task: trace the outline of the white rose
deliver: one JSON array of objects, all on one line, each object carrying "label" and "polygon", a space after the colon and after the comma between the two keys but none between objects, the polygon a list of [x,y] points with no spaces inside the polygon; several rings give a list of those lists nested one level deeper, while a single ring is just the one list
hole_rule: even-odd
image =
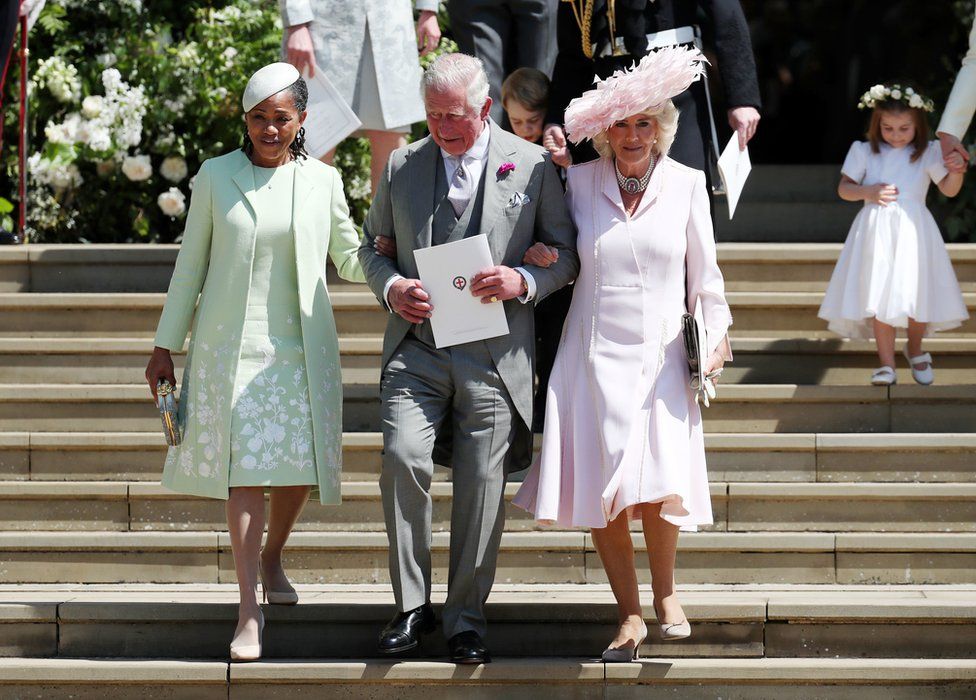
[{"label": "white rose", "polygon": [[101,152],[108,151],[112,148],[112,142],[110,130],[105,126],[100,124],[90,128],[87,144],[93,150]]},{"label": "white rose", "polygon": [[148,179],[152,174],[152,167],[149,155],[138,155],[136,156],[126,156],[123,161],[122,166],[123,173],[132,181],[143,181]]},{"label": "white rose", "polygon": [[868,91],[871,97],[875,99],[882,99],[885,95],[885,86],[881,84],[873,86]]},{"label": "white rose", "polygon": [[55,167],[50,170],[50,185],[57,190],[63,190],[71,187],[80,185],[83,181],[78,168],[75,164],[69,164]]},{"label": "white rose", "polygon": [[185,211],[185,196],[177,187],[170,187],[167,191],[160,194],[157,199],[157,203],[164,214],[171,217],[176,217],[182,215]]},{"label": "white rose", "polygon": [[902,96],[902,92],[897,89],[893,89],[890,94],[891,98],[895,99],[896,100],[900,100]]},{"label": "white rose", "polygon": [[911,96],[915,94],[915,90],[911,87],[907,87],[905,90],[906,95]]},{"label": "white rose", "polygon": [[82,113],[86,118],[91,119],[98,117],[101,113],[104,106],[104,99],[102,96],[94,95],[86,96],[82,103]]},{"label": "white rose", "polygon": [[919,109],[923,107],[924,105],[922,98],[917,94],[912,94],[909,99],[909,106],[913,108]]},{"label": "white rose", "polygon": [[173,183],[178,183],[188,176],[188,167],[186,162],[182,157],[176,156],[171,156],[164,159],[160,167],[160,174],[167,180]]}]

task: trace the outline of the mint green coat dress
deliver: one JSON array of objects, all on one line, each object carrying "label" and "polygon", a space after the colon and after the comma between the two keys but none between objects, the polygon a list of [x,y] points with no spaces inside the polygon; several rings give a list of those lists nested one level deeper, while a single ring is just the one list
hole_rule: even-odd
[{"label": "mint green coat dress", "polygon": [[[365,281],[356,255],[360,240],[351,222],[338,171],[314,159],[295,161],[270,181],[279,184],[284,173],[291,171],[291,182],[258,191],[255,172],[265,187],[268,183],[240,150],[204,162],[195,180],[183,240],[155,338],[155,345],[175,351],[181,350],[192,323],[191,341],[181,384],[179,420],[183,430],[183,444],[168,451],[161,483],[175,492],[226,499],[231,481],[232,456],[236,457],[234,484],[316,483],[322,504],[337,504],[341,501],[342,395],[338,341],[326,280],[326,259],[330,256],[342,279]],[[255,355],[254,310],[248,306],[255,289],[297,282],[297,294],[283,295],[296,307],[298,329],[288,339],[289,379],[301,372],[304,381],[295,381],[287,401],[305,398],[311,426],[311,479],[285,475],[283,480],[240,480],[238,471],[252,435],[240,434],[247,424],[236,401],[246,395],[257,374],[241,361]],[[281,228],[282,212],[289,212],[293,244],[282,248],[280,235],[276,247],[294,256],[294,275],[274,273],[254,262],[259,230]],[[308,425],[288,427],[299,441],[308,433]]]}]

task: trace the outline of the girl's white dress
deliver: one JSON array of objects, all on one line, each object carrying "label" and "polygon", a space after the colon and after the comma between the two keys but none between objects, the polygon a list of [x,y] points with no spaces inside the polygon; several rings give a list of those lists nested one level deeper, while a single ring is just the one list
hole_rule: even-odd
[{"label": "girl's white dress", "polygon": [[882,143],[879,153],[873,153],[868,142],[854,142],[842,167],[842,173],[862,185],[893,184],[898,188],[898,201],[886,206],[866,202],[854,220],[819,311],[819,316],[828,321],[829,330],[846,337],[869,339],[873,337],[872,318],[895,327],[907,328],[909,318],[928,324],[926,334],[959,326],[969,316],[938,225],[924,203],[930,182],[938,183],[947,173],[938,142],[932,141],[918,161],[911,162],[912,147],[894,148]]}]

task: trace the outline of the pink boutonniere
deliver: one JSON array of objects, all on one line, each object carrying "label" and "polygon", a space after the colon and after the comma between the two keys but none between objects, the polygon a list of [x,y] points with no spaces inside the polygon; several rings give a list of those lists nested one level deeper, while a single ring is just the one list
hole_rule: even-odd
[{"label": "pink boutonniere", "polygon": [[496,173],[496,177],[499,178],[504,177],[508,173],[515,170],[515,164],[511,162],[506,162],[500,165]]}]

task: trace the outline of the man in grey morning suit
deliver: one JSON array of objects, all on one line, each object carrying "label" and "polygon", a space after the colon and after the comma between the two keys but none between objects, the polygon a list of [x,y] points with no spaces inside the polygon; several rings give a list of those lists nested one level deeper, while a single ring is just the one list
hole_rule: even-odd
[{"label": "man in grey morning suit", "polygon": [[[504,492],[506,472],[527,467],[531,454],[533,303],[575,279],[580,264],[575,250],[576,231],[569,217],[556,171],[545,151],[506,132],[489,119],[488,80],[478,59],[457,53],[438,58],[425,73],[423,87],[430,136],[393,153],[364,224],[364,238],[359,253],[371,289],[391,312],[384,337],[381,385],[384,450],[381,485],[390,551],[390,570],[398,613],[380,635],[379,650],[387,654],[415,648],[421,635],[435,628],[430,601],[431,482],[434,462],[454,467],[448,594],[443,613],[443,628],[455,663],[481,663],[491,660],[483,640],[486,630],[484,606],[494,579],[497,551],[504,523]],[[436,310],[436,299],[430,301],[419,280],[413,250],[486,233],[495,266],[474,276],[468,288],[485,303],[503,303],[510,331],[506,336],[436,350],[428,318]],[[548,268],[518,267],[526,250],[538,240],[559,250],[558,261]],[[378,234],[396,238],[397,260],[376,255],[372,247]]]}]

